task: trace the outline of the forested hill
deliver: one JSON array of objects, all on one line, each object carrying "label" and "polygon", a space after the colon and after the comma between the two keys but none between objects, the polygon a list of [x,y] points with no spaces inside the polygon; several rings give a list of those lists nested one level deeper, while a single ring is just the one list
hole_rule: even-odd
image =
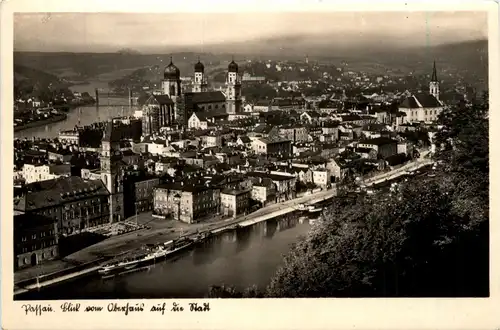
[{"label": "forested hill", "polygon": [[33,82],[33,83],[37,82],[42,85],[57,84],[62,84],[63,80],[60,79],[56,76],[52,74],[39,70],[29,67],[22,65],[14,64],[14,81],[19,81],[28,80]]}]

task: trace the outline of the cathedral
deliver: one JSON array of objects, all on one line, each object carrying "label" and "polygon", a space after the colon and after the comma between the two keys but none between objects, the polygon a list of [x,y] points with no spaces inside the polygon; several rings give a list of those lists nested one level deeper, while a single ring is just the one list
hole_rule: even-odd
[{"label": "cathedral", "polygon": [[237,63],[233,60],[229,63],[226,78],[226,88],[225,93],[218,91],[209,91],[207,78],[205,74],[205,68],[202,62],[198,59],[194,66],[194,78],[192,92],[182,92],[181,85],[180,70],[174,65],[171,57],[170,63],[166,67],[164,71],[164,77],[161,84],[162,86],[161,93],[156,94],[152,94],[143,106],[142,125],[142,133],[144,136],[159,132],[162,127],[187,127],[187,122],[190,116],[195,112],[220,112],[231,114],[242,112],[241,87],[241,78],[238,71],[239,69]]},{"label": "cathedral", "polygon": [[420,122],[431,123],[436,121],[439,115],[444,108],[444,104],[440,99],[439,81],[437,77],[436,63],[434,62],[432,74],[429,84],[429,93],[420,93],[414,94],[404,99],[399,106],[399,110],[405,113],[404,123],[413,123]]}]

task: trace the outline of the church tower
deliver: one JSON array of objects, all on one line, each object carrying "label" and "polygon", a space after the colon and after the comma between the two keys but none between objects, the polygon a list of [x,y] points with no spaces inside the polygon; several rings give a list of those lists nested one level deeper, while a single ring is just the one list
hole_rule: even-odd
[{"label": "church tower", "polygon": [[106,125],[101,143],[102,147],[100,156],[101,172],[101,179],[109,193],[108,201],[109,203],[109,219],[110,223],[123,220],[124,216],[123,187],[122,155],[119,149],[120,138],[113,129],[113,124],[110,120]]},{"label": "church tower", "polygon": [[233,59],[228,66],[228,72],[226,78],[226,107],[227,113],[239,113],[241,108],[241,83],[240,78],[238,74],[238,66]]},{"label": "church tower", "polygon": [[204,74],[204,65],[201,63],[199,58],[198,57],[198,62],[195,64],[194,69],[194,80],[192,92],[197,93],[202,92],[206,92],[207,90],[207,80]]},{"label": "church tower", "polygon": [[434,96],[438,101],[439,99],[439,82],[437,78],[437,75],[436,64],[434,60],[433,69],[431,80],[429,84],[429,93]]},{"label": "church tower", "polygon": [[177,117],[178,110],[177,105],[181,98],[181,87],[180,70],[174,65],[171,56],[169,65],[165,68],[164,73],[164,78],[162,84],[163,94],[168,96],[174,105],[169,107],[167,115],[168,119],[167,121],[170,126],[174,122]]}]

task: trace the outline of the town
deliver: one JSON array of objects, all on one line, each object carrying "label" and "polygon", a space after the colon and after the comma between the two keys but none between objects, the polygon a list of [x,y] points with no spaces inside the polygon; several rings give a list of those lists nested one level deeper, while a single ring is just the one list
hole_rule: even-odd
[{"label": "town", "polygon": [[[437,117],[450,105],[459,102],[470,104],[476,97],[476,90],[463,82],[459,72],[446,72],[446,77],[458,75],[453,83],[440,78],[445,75],[434,61],[426,65],[428,72],[421,75],[403,75],[399,71],[370,75],[305,58],[299,61],[231,60],[221,72],[220,63],[208,75],[200,55],[192,65],[193,76],[183,76],[170,55],[167,66],[161,67],[157,65],[138,70],[120,79],[109,82],[110,93],[127,98],[128,107],[136,105],[136,112],[60,131],[56,138],[19,138],[14,140],[14,252],[16,290],[40,287],[41,276],[48,282],[104,267],[104,275],[113,267],[109,259],[148,244],[158,244],[174,239],[174,251],[188,245],[182,239],[214,233],[216,228],[227,228],[285,215],[291,210],[308,210],[318,218],[323,208],[332,197],[369,194],[379,191],[389,194],[396,189],[398,181],[415,175],[432,177],[437,165],[431,160],[436,148]],[[46,93],[42,101],[37,90],[24,86],[25,93],[18,93],[16,103],[17,118],[27,117],[27,123],[16,119],[19,125],[48,121],[83,104],[102,107],[102,93],[96,88],[94,96],[62,89]]]}]

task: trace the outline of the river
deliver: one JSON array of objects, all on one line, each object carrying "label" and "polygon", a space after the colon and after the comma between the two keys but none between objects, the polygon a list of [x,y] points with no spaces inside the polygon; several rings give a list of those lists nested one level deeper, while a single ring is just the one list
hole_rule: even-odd
[{"label": "river", "polygon": [[272,277],[283,261],[283,254],[289,252],[290,246],[307,233],[310,227],[309,219],[299,218],[299,213],[294,215],[270,220],[221,234],[170,260],[160,262],[132,273],[124,274],[108,279],[103,279],[98,275],[79,279],[32,292],[15,299],[99,299],[182,298],[203,298],[211,285],[231,285],[240,290],[253,285],[263,289],[268,285]]},{"label": "river", "polygon": [[107,97],[108,86],[106,82],[98,81],[93,81],[89,84],[85,85],[76,85],[69,88],[74,92],[87,92],[93,96],[97,87],[100,92],[100,105],[86,106],[72,109],[68,112],[66,120],[42,126],[30,128],[20,131],[14,133],[15,138],[30,138],[34,137],[43,138],[53,138],[57,137],[60,131],[69,130],[73,129],[77,125],[82,126],[91,124],[95,122],[108,120],[114,117],[132,115],[138,108],[137,106],[129,107],[127,97]]}]

